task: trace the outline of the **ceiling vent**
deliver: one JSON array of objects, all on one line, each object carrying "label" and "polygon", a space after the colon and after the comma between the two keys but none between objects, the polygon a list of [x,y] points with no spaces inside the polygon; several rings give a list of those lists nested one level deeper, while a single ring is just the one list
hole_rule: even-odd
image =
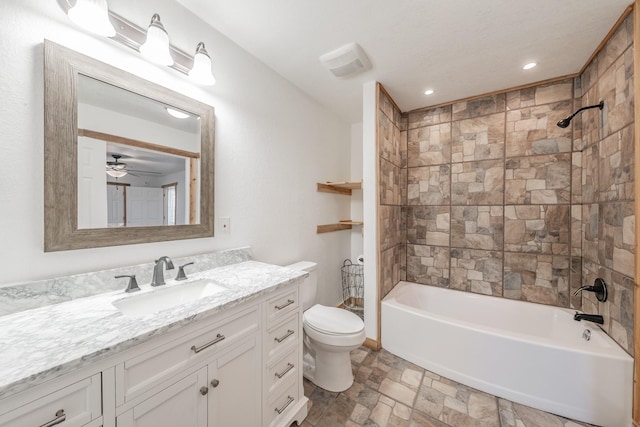
[{"label": "ceiling vent", "polygon": [[362,48],[356,43],[350,43],[323,55],[318,59],[337,77],[347,77],[371,69],[371,63]]}]

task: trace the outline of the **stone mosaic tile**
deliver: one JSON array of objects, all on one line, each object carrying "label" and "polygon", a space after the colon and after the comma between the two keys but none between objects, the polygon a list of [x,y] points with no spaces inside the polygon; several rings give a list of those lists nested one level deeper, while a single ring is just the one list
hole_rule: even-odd
[{"label": "stone mosaic tile", "polygon": [[573,83],[572,79],[565,79],[565,80],[509,92],[506,95],[506,100],[507,110],[515,110],[523,108],[532,107],[538,105],[555,103],[562,101],[573,99]]},{"label": "stone mosaic tile", "polygon": [[619,28],[615,32],[613,36],[609,39],[607,43],[597,56],[598,61],[597,64],[598,75],[602,76],[618,59],[633,43],[633,14],[631,14]]},{"label": "stone mosaic tile", "polygon": [[583,212],[582,205],[571,205],[571,234],[570,238],[571,242],[571,255],[581,257],[582,255],[582,216]]},{"label": "stone mosaic tile", "polygon": [[598,167],[598,178],[597,183],[599,191],[599,201],[634,200],[634,135],[633,126],[627,126],[620,131],[615,133],[604,139],[599,143],[598,152],[599,156]]},{"label": "stone mosaic tile", "polygon": [[410,206],[407,210],[407,242],[411,244],[415,244],[435,246],[449,246],[450,241],[450,206]]},{"label": "stone mosaic tile", "polygon": [[570,203],[571,153],[543,155],[525,157],[511,158],[506,161],[505,178],[505,204],[547,204]]},{"label": "stone mosaic tile", "polygon": [[[581,125],[582,133],[582,144],[584,148],[590,147],[590,146],[599,142],[602,135],[605,109],[601,110],[594,108],[582,112],[572,120],[572,126],[575,128]],[[593,86],[587,90],[583,96],[581,103],[583,107],[586,106],[596,105],[602,100],[598,92],[597,86]]]},{"label": "stone mosaic tile", "polygon": [[311,406],[309,414],[301,426],[326,427],[331,426],[364,427],[476,427],[480,426],[495,427],[545,427],[549,426],[570,427],[589,426],[583,424],[498,398],[450,380],[412,364],[382,349],[377,352],[361,347],[351,352],[351,357],[355,380],[351,388],[341,393],[326,392],[305,379],[304,383],[305,395],[309,397]]},{"label": "stone mosaic tile", "polygon": [[399,167],[402,163],[401,158],[401,151],[400,130],[385,114],[381,113],[378,116],[378,136],[380,157]]},{"label": "stone mosaic tile", "polygon": [[378,105],[381,112],[383,112],[391,121],[395,126],[399,128],[402,120],[400,111],[395,104],[392,99],[388,97],[384,89],[380,88],[379,93]]},{"label": "stone mosaic tile", "polygon": [[417,128],[412,129],[408,131],[407,141],[408,149],[408,167],[447,164],[451,162],[451,155],[452,133],[450,123],[441,124]]},{"label": "stone mosaic tile", "polygon": [[[408,156],[409,158],[408,149],[408,134],[407,130],[400,130],[400,157],[401,159],[400,166],[405,169],[408,165]],[[402,121],[406,123],[406,119]]]},{"label": "stone mosaic tile", "polygon": [[406,212],[403,213],[403,208],[399,206],[389,206],[383,205],[379,207],[380,229],[380,249],[385,250],[403,243],[405,234],[406,220]]},{"label": "stone mosaic tile", "polygon": [[452,162],[474,161],[492,159],[499,159],[504,157],[505,132],[504,119],[504,113],[502,113],[456,121],[452,123],[452,143],[451,156]]},{"label": "stone mosaic tile", "polygon": [[380,203],[383,205],[400,205],[402,202],[402,195],[401,191],[402,187],[402,180],[403,176],[401,168],[386,160],[387,159],[380,158],[379,180],[378,180]]},{"label": "stone mosaic tile", "polygon": [[512,157],[541,154],[551,154],[571,151],[572,147],[571,135],[572,131],[571,127],[560,128],[555,123],[571,114],[573,105],[571,96],[560,102],[508,111],[506,115],[506,157]]},{"label": "stone mosaic tile", "polygon": [[570,282],[568,295],[569,301],[560,300],[560,305],[572,308],[578,310],[582,308],[582,299],[581,295],[573,295],[576,290],[584,284],[582,272],[583,267],[582,264],[582,257],[578,256],[570,256],[570,274],[569,278]]},{"label": "stone mosaic tile", "polygon": [[599,98],[604,101],[604,109],[600,111],[596,109],[593,110],[602,113],[603,123],[602,131],[606,137],[633,123],[634,116],[633,89],[633,50],[628,48],[623,55],[616,60],[614,64],[603,73],[598,80],[597,87]]},{"label": "stone mosaic tile", "polygon": [[450,263],[449,256],[449,249],[445,247],[407,244],[407,280],[418,283],[443,287],[449,287],[449,267]]},{"label": "stone mosaic tile", "polygon": [[448,164],[438,166],[428,166],[413,168],[409,168],[407,174],[407,201],[409,205],[446,205],[450,203],[450,190],[451,168]]},{"label": "stone mosaic tile", "polygon": [[464,291],[496,296],[502,296],[503,256],[503,252],[465,249],[451,249],[450,258],[450,288]]},{"label": "stone mosaic tile", "polygon": [[504,233],[504,249],[508,251],[563,255],[569,255],[571,209],[570,205],[518,205],[516,206],[505,206]]},{"label": "stone mosaic tile", "polygon": [[506,252],[504,256],[504,296],[511,299],[515,299],[558,306],[562,300],[568,301],[570,260],[568,256],[542,255]]},{"label": "stone mosaic tile", "polygon": [[581,188],[582,203],[593,203],[599,201],[599,150],[598,144],[585,148],[582,154],[582,161],[583,165],[581,175],[582,175]]},{"label": "stone mosaic tile", "polygon": [[502,160],[486,160],[477,162],[455,163],[451,165],[451,205],[477,205],[481,204],[490,205],[502,205],[504,194],[504,164]]},{"label": "stone mosaic tile", "polygon": [[582,256],[585,261],[595,262],[599,261],[598,245],[599,223],[599,204],[584,204],[582,207],[582,216],[583,220],[582,227]]},{"label": "stone mosaic tile", "polygon": [[[570,128],[572,128],[573,132],[573,150],[574,152],[583,150],[585,146],[585,142],[583,138],[582,121],[582,116],[583,115],[579,114],[572,119]],[[577,111],[582,105],[582,81],[581,77],[576,77],[574,80],[574,93],[575,97],[573,101],[573,105],[572,112]]]},{"label": "stone mosaic tile", "polygon": [[503,250],[503,222],[504,208],[501,206],[451,206],[451,246],[461,248],[492,250]]},{"label": "stone mosaic tile", "polygon": [[634,206],[633,202],[611,202],[599,204],[598,243],[599,264],[601,265],[628,276],[634,276],[634,259],[635,225]]},{"label": "stone mosaic tile", "polygon": [[405,252],[405,244],[400,244],[382,251],[380,254],[381,286],[381,297],[384,297],[401,279],[402,253]]},{"label": "stone mosaic tile", "polygon": [[472,118],[506,111],[505,110],[505,103],[506,97],[504,93],[503,93],[468,101],[457,102],[452,105],[452,120],[454,121]]},{"label": "stone mosaic tile", "polygon": [[452,108],[451,104],[446,106],[428,109],[422,109],[408,113],[407,118],[407,128],[408,130],[444,123],[451,121],[452,113]]},{"label": "stone mosaic tile", "polygon": [[571,173],[571,204],[582,204],[582,164],[583,152],[573,152],[571,159],[572,164]]}]

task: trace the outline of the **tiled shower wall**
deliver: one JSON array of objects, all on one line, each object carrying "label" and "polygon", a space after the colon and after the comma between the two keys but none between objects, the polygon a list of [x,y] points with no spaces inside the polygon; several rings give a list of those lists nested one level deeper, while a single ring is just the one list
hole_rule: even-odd
[{"label": "tiled shower wall", "polygon": [[[629,16],[581,77],[402,114],[384,92],[380,90],[378,120],[380,210],[379,208],[381,299],[401,279],[424,284],[604,314],[606,331],[629,352],[633,354],[633,256],[634,234],[633,187],[633,83],[632,20]],[[592,294],[572,297],[573,291],[601,276],[610,284],[609,302],[598,305]],[[604,111],[588,110],[575,118],[569,128],[562,129],[555,125],[582,105],[597,104],[601,98],[605,101]]]}]

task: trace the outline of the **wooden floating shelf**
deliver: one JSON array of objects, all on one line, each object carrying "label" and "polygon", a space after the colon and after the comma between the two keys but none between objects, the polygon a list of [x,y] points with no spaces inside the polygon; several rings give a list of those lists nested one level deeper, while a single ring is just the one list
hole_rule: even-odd
[{"label": "wooden floating shelf", "polygon": [[335,224],[317,225],[317,234],[330,232],[343,230],[352,229],[352,226],[357,225],[363,225],[362,221],[342,220]]},{"label": "wooden floating shelf", "polygon": [[348,195],[352,195],[352,190],[362,188],[362,181],[352,182],[335,182],[317,183],[317,191],[338,194]]}]

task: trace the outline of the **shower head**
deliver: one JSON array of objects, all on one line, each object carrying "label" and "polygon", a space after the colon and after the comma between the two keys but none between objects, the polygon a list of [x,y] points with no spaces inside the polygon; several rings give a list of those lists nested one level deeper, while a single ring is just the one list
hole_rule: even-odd
[{"label": "shower head", "polygon": [[557,126],[561,128],[565,128],[568,127],[573,117],[583,110],[594,108],[598,108],[602,110],[604,106],[604,101],[600,101],[598,104],[590,106],[583,107],[579,109],[568,117],[557,122]]}]

